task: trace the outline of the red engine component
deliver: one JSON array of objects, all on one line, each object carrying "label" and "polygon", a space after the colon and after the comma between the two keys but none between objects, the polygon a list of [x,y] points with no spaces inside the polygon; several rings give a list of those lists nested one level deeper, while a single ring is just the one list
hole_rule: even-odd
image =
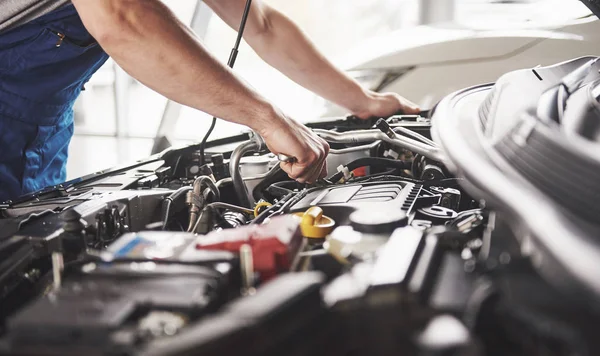
[{"label": "red engine component", "polygon": [[260,273],[261,279],[266,280],[273,278],[278,274],[289,270],[291,264],[301,247],[303,238],[300,231],[299,220],[293,216],[274,217],[268,224],[260,225],[252,225],[235,229],[218,231],[198,238],[196,242],[196,249],[223,250],[238,253],[242,245],[246,244],[252,247],[254,267],[255,271]]},{"label": "red engine component", "polygon": [[354,170],[353,169],[353,173],[355,177],[364,177],[366,176],[368,172],[367,171],[367,167],[360,167]]}]

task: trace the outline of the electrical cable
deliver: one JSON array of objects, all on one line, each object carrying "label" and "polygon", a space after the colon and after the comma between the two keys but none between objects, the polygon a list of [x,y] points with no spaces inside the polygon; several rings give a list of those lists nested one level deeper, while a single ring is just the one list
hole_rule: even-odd
[{"label": "electrical cable", "polygon": [[361,177],[353,177],[349,179],[348,179],[347,183],[356,183],[365,181],[369,179],[381,177],[387,177],[392,176],[396,178],[393,180],[404,179],[400,174],[401,173],[397,171],[399,170],[395,168],[384,172],[376,173]]},{"label": "electrical cable", "polygon": [[[231,68],[233,68],[235,64],[239,50],[239,47],[241,43],[249,14],[251,8],[252,0],[247,0],[242,17],[235,44],[231,52],[227,65]],[[211,126],[205,135],[200,145],[200,164],[201,166],[205,164],[205,151],[207,142],[215,127],[216,126],[217,118],[213,117]]]},{"label": "electrical cable", "polygon": [[[371,167],[388,168],[393,168],[401,170],[408,169],[412,162],[408,162],[383,158],[368,157],[370,158],[360,158],[346,165],[347,168],[350,172],[358,168],[367,166]],[[344,177],[344,172],[338,172],[327,179],[332,182],[337,182]]]}]

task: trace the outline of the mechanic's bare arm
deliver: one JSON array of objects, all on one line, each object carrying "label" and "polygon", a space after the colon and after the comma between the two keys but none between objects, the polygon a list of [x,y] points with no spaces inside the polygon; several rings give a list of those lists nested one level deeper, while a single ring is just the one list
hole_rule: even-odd
[{"label": "mechanic's bare arm", "polygon": [[207,52],[186,26],[178,21],[169,9],[158,0],[104,0],[100,1],[74,0],[73,2],[87,29],[97,40],[108,54],[126,71],[149,87],[178,102],[204,111],[221,118],[259,129],[261,124],[256,118],[268,118],[274,116],[272,106],[251,88],[237,77],[226,67],[221,64]]},{"label": "mechanic's bare arm", "polygon": [[[372,115],[387,116],[402,110],[407,113],[417,113],[419,109],[415,104],[395,94],[380,94],[364,89],[355,81],[337,68],[321,54],[301,30],[290,19],[261,0],[254,0],[244,37],[250,46],[268,63],[302,86],[343,107],[362,117],[368,117]],[[237,30],[246,0],[204,0],[210,7],[233,28]]]},{"label": "mechanic's bare arm", "polygon": [[262,135],[273,152],[296,156],[298,163],[282,165],[285,171],[293,178],[302,181],[313,181],[325,175],[324,161],[329,145],[303,126],[288,118],[209,54],[187,26],[178,21],[169,9],[158,0],[72,0],[87,30],[95,37],[106,52],[128,73],[151,88],[173,100],[232,122],[244,124],[256,130]]}]

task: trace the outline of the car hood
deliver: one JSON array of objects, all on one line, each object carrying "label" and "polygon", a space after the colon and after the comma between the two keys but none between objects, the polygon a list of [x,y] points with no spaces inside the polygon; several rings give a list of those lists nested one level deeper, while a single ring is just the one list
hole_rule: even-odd
[{"label": "car hood", "polygon": [[585,4],[597,17],[600,17],[600,1],[598,0],[581,0],[581,2]]},{"label": "car hood", "polygon": [[[343,60],[339,63],[345,70],[361,70],[375,68],[390,68],[409,67],[421,65],[434,65],[441,62],[460,62],[466,60],[472,61],[500,59],[508,55],[518,52],[539,41],[549,39],[582,41],[587,39],[582,35],[590,31],[581,30],[596,21],[600,11],[600,0],[580,0],[597,16],[590,15],[559,23],[546,22],[534,23],[522,28],[507,29],[498,27],[493,29],[467,28],[459,25],[446,23],[431,25],[426,25],[397,30],[384,35],[373,38],[360,44],[344,55]],[[573,6],[578,4],[572,1]]]}]

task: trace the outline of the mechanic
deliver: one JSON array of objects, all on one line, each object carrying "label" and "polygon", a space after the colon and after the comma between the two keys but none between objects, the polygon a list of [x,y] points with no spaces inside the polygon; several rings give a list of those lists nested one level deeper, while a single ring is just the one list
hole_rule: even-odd
[{"label": "mechanic", "polygon": [[[73,105],[84,85],[110,55],[131,76],[170,99],[229,121],[249,126],[263,137],[271,151],[295,157],[295,162],[281,164],[291,178],[303,182],[312,182],[326,175],[325,159],[329,149],[328,144],[309,130],[286,115],[208,53],[189,27],[180,22],[160,0],[0,0],[0,202],[62,182],[66,179],[66,163],[69,142],[73,134]],[[254,50],[268,63],[302,86],[347,109],[359,117],[387,116],[397,112],[416,113],[418,109],[416,105],[393,93],[380,94],[365,89],[329,62],[291,20],[260,0],[253,3],[244,38]],[[237,30],[246,0],[205,0],[207,4],[229,25]]]}]

